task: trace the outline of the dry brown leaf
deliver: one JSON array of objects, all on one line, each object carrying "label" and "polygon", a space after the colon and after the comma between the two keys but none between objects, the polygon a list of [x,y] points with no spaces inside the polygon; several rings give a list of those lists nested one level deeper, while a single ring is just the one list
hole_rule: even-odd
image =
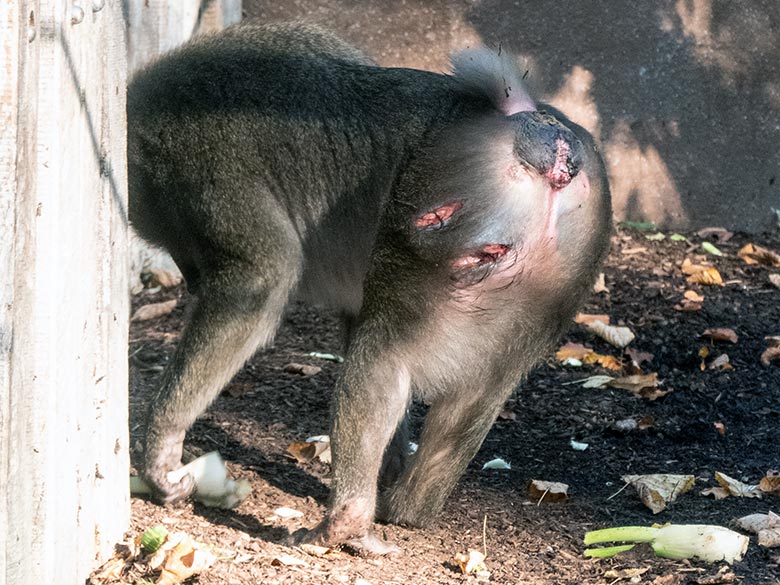
[{"label": "dry brown leaf", "polygon": [[619,348],[623,348],[630,344],[635,337],[630,328],[606,325],[600,321],[595,321],[587,325],[588,329],[612,345]]},{"label": "dry brown leaf", "polygon": [[760,480],[759,485],[759,489],[765,493],[777,494],[780,495],[780,470],[768,470],[765,477]]},{"label": "dry brown leaf", "polygon": [[590,364],[598,364],[605,368],[617,371],[622,370],[622,361],[618,358],[608,355],[600,354],[593,352],[582,358],[583,363]]},{"label": "dry brown leaf", "polygon": [[629,356],[632,361],[636,366],[640,366],[644,363],[650,363],[654,358],[653,354],[646,352],[641,351],[633,348],[626,348],[624,353]]},{"label": "dry brown leaf", "polygon": [[732,343],[738,343],[738,336],[735,331],[729,328],[708,328],[699,336],[708,338],[714,341],[724,341]]},{"label": "dry brown leaf", "polygon": [[483,553],[477,550],[471,549],[466,553],[457,553],[454,558],[464,575],[466,575],[474,573],[481,577],[488,577],[490,574],[484,562],[486,557]]},{"label": "dry brown leaf", "polygon": [[734,368],[730,363],[730,357],[726,354],[722,354],[715,359],[708,365],[709,369],[721,369],[730,370]]},{"label": "dry brown leaf", "polygon": [[738,253],[738,256],[744,260],[747,264],[758,264],[775,267],[780,266],[780,254],[757,245],[750,243],[743,246]]},{"label": "dry brown leaf", "polygon": [[287,451],[296,458],[299,462],[304,463],[311,461],[316,457],[326,463],[330,463],[330,443],[326,441],[313,440],[315,441],[297,441],[292,443],[288,446]]},{"label": "dry brown leaf", "polygon": [[714,496],[715,500],[721,500],[726,498],[731,495],[728,489],[719,486],[715,487],[706,488],[700,492],[702,496],[707,496],[711,495]]},{"label": "dry brown leaf", "polygon": [[162,571],[156,583],[160,585],[175,585],[209,568],[216,560],[216,556],[201,544],[196,542],[189,535],[182,533],[169,535],[169,540],[158,550],[164,552],[164,559],[161,567]]},{"label": "dry brown leaf", "polygon": [[738,497],[755,498],[762,498],[762,493],[757,485],[749,485],[730,477],[720,472],[716,471],[715,474],[715,478],[719,485],[729,491],[730,495]]},{"label": "dry brown leaf", "polygon": [[504,420],[517,421],[517,415],[515,411],[510,408],[505,408],[501,410],[498,416],[499,419]]},{"label": "dry brown leaf", "polygon": [[599,321],[606,325],[609,325],[610,319],[609,315],[603,314],[593,314],[579,313],[575,316],[574,321],[579,324],[583,324],[588,325],[596,321]]},{"label": "dry brown leaf", "polygon": [[638,422],[638,430],[644,430],[654,426],[655,422],[654,417],[648,415],[640,418]]},{"label": "dry brown leaf", "polygon": [[107,561],[89,577],[89,585],[97,585],[119,581],[124,573],[127,566],[127,560],[123,558],[119,558],[115,556]]},{"label": "dry brown leaf", "polygon": [[691,489],[695,482],[695,477],[691,475],[661,474],[650,474],[646,475],[627,475],[620,478],[635,488],[643,503],[655,514],[664,510],[668,504],[673,502],[681,495]]},{"label": "dry brown leaf", "polygon": [[722,277],[716,268],[708,268],[704,270],[691,275],[686,280],[690,283],[696,283],[706,285],[723,285]]},{"label": "dry brown leaf", "polygon": [[772,285],[779,289],[780,289],[780,274],[777,274],[773,273],[768,275],[768,279]]},{"label": "dry brown leaf", "polygon": [[704,301],[705,297],[695,291],[691,290],[686,290],[684,293],[684,298],[690,301],[698,303],[702,303]]},{"label": "dry brown leaf", "polygon": [[322,367],[307,364],[293,363],[286,364],[283,368],[284,372],[298,375],[306,377],[314,376],[322,371]]},{"label": "dry brown leaf", "polygon": [[568,499],[568,485],[563,483],[538,480],[533,480],[529,483],[528,492],[530,498],[539,502],[559,502]]},{"label": "dry brown leaf", "polygon": [[594,352],[592,349],[588,348],[583,345],[569,342],[564,345],[556,352],[555,356],[557,360],[562,362],[571,359],[583,360],[585,357]]},{"label": "dry brown leaf", "polygon": [[780,360],[780,347],[769,347],[760,355],[760,362],[763,366],[768,367],[772,361]]},{"label": "dry brown leaf", "polygon": [[171,313],[177,304],[176,298],[171,300],[157,303],[152,303],[139,307],[131,317],[131,321],[138,322],[154,319]]},{"label": "dry brown leaf", "polygon": [[635,375],[622,377],[611,381],[607,385],[611,387],[628,390],[636,393],[645,388],[654,388],[658,386],[657,373],[649,373],[651,374]]},{"label": "dry brown leaf", "polygon": [[734,523],[740,528],[758,535],[758,541],[759,545],[767,547],[773,547],[780,546],[780,516],[770,511],[768,514],[752,514],[735,520]]},{"label": "dry brown leaf", "polygon": [[691,275],[707,270],[712,267],[707,265],[697,264],[693,263],[689,258],[685,258],[681,266],[682,273],[686,275]]}]

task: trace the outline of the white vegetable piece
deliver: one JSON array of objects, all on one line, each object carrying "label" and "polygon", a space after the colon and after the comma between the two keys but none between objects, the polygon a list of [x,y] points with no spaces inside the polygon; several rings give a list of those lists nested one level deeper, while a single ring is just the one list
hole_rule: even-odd
[{"label": "white vegetable piece", "polygon": [[[251,486],[247,480],[235,480],[229,477],[225,464],[218,451],[213,451],[194,460],[180,468],[168,473],[167,478],[172,483],[177,483],[188,474],[193,477],[195,484],[193,498],[207,506],[227,509],[236,507],[251,493]],[[131,476],[131,492],[137,494],[147,494],[151,492],[150,487],[141,478]]]}]

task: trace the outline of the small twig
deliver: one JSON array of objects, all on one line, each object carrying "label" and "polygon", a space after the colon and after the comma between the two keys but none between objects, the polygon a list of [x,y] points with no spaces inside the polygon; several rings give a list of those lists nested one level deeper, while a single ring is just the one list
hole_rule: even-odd
[{"label": "small twig", "polygon": [[612,499],[618,495],[627,488],[630,484],[628,483],[624,483],[624,485],[616,492],[607,498],[607,502],[608,501]]}]

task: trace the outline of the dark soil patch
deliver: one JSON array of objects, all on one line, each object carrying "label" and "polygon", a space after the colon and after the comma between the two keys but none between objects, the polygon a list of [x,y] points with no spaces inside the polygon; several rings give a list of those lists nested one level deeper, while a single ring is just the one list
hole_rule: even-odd
[{"label": "dark soil patch", "polygon": [[[735,255],[749,239],[740,235],[719,246],[727,256],[712,259],[728,284],[722,287],[687,285],[679,267],[683,259],[696,253],[688,242],[648,241],[641,232],[619,232],[605,269],[608,293],[593,296],[584,311],[607,314],[636,332],[632,346],[655,356],[646,370],[658,372],[663,388],[674,391],[655,401],[642,400],[623,390],[587,389],[564,383],[607,371],[593,365],[577,369],[558,364],[552,357],[531,374],[508,406],[517,418],[499,420],[457,487],[436,527],[414,531],[390,525],[379,531],[404,549],[396,558],[364,559],[341,552],[330,558],[314,557],[283,545],[290,532],[312,526],[324,515],[329,467],[322,463],[299,464],[285,452],[291,442],[327,432],[329,395],[340,365],[307,356],[311,351],[340,352],[338,322],[332,314],[299,307],[288,316],[272,349],[256,355],[188,434],[186,445],[192,455],[219,449],[234,475],[252,481],[252,495],[235,511],[217,511],[191,504],[167,510],[140,499],[133,499],[133,534],[161,521],[223,551],[221,560],[199,578],[199,584],[314,583],[457,583],[475,580],[459,573],[452,556],[470,548],[482,549],[483,518],[487,516],[487,564],[494,582],[534,584],[621,583],[608,570],[647,568],[636,583],[679,584],[739,582],[745,585],[780,584],[780,549],[761,548],[753,537],[745,559],[732,567],[660,559],[640,550],[601,562],[583,558],[582,534],[597,527],[664,522],[728,525],[733,518],[754,512],[780,511],[780,498],[715,500],[698,495],[702,488],[714,485],[715,470],[755,484],[768,469],[780,467],[780,362],[762,368],[758,358],[766,346],[765,336],[780,335],[780,291],[769,284],[768,275],[779,270],[747,265]],[[169,316],[133,326],[131,337],[131,431],[134,441],[140,438],[141,417],[163,365],[173,349],[188,302],[185,289],[136,296],[134,306],[178,296],[180,306]],[[655,517],[629,488],[610,498],[622,487],[621,475],[657,472],[696,474],[697,487]],[[570,498],[566,503],[538,505],[527,496],[526,485],[531,478],[569,483]],[[733,370],[700,370],[699,349],[708,346],[712,358],[727,352]],[[737,344],[701,341],[699,334],[709,327],[731,327],[740,336]],[[566,339],[591,345],[601,353],[619,355],[618,351],[575,325]],[[674,309],[688,287],[706,296],[700,312],[681,312]],[[306,378],[282,371],[289,361],[322,366],[320,374]],[[617,421],[652,417],[652,425],[644,430],[618,431]],[[305,513],[301,520],[275,519],[272,510],[284,505]],[[511,471],[481,471],[482,464],[497,456],[511,462]],[[273,561],[282,552],[304,560],[304,566],[279,566]],[[755,242],[780,251],[778,236],[763,236]],[[584,452],[571,449],[571,438],[590,445]],[[714,423],[726,425],[722,435]]]}]

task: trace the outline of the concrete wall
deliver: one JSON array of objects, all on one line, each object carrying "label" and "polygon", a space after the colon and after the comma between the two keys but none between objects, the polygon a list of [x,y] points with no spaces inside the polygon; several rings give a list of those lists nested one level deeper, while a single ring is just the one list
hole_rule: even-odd
[{"label": "concrete wall", "polygon": [[364,48],[382,64],[446,71],[450,51],[480,43],[507,48],[526,58],[530,83],[540,97],[559,107],[598,136],[606,154],[618,219],[651,220],[670,228],[720,226],[758,232],[778,223],[770,208],[780,209],[780,0],[622,0],[406,0],[390,2],[383,0],[244,0],[245,17],[265,21],[305,18],[322,23]]}]

